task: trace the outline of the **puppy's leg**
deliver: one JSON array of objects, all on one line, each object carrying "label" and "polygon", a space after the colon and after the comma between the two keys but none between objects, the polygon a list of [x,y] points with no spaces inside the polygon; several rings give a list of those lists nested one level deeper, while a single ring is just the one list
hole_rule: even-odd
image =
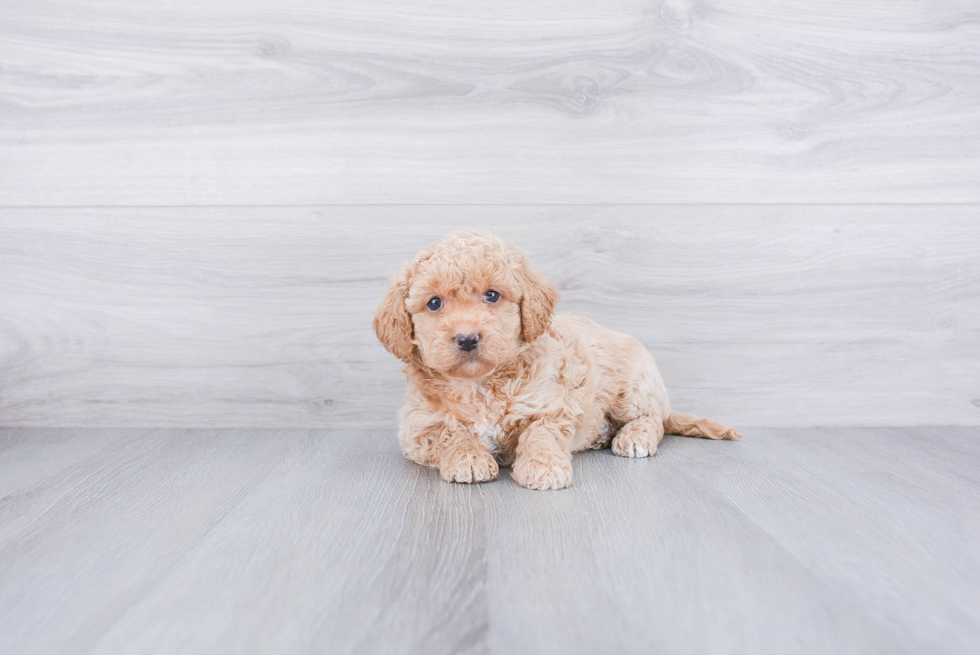
[{"label": "puppy's leg", "polygon": [[419,402],[416,397],[410,395],[407,404],[401,409],[398,439],[405,457],[423,466],[438,469],[445,445],[446,427],[445,420],[430,408]]},{"label": "puppy's leg", "polygon": [[521,434],[517,443],[516,456],[512,470],[512,478],[522,486],[537,490],[560,489],[570,486],[573,478],[571,441],[574,428],[571,423],[552,419],[542,419],[532,422]]},{"label": "puppy's leg", "polygon": [[483,482],[495,479],[500,469],[495,459],[487,447],[472,430],[464,426],[457,426],[458,428],[447,435],[439,464],[439,468],[443,479],[448,482],[469,483]]},{"label": "puppy's leg", "polygon": [[492,480],[497,476],[499,469],[497,462],[484,444],[471,429],[453,418],[435,415],[423,408],[414,407],[403,411],[399,437],[403,452],[407,458],[424,466],[439,469],[445,481],[469,483]]},{"label": "puppy's leg", "polygon": [[623,424],[611,443],[611,450],[615,455],[635,458],[651,456],[655,453],[664,435],[663,417],[667,412],[667,395],[662,379],[651,355],[637,342],[638,350],[635,360],[636,366],[625,378],[623,386],[624,390],[610,413],[613,419]]}]

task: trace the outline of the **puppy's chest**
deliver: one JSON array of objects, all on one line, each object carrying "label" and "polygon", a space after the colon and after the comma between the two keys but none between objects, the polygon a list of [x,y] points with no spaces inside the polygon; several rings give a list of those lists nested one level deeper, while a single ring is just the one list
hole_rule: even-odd
[{"label": "puppy's chest", "polygon": [[474,431],[491,453],[498,458],[505,454],[507,444],[505,442],[505,435],[502,427],[498,424],[474,424]]},{"label": "puppy's chest", "polygon": [[483,406],[474,407],[474,411],[469,421],[476,435],[494,455],[499,455],[507,451],[508,443],[507,434],[504,427],[507,408],[504,402],[494,402]]},{"label": "puppy's chest", "polygon": [[468,392],[453,400],[453,412],[460,421],[471,426],[475,434],[498,459],[506,460],[513,449],[516,441],[516,435],[510,435],[505,427],[514,422],[509,414],[508,404],[506,395],[497,395],[488,390],[469,388]]}]

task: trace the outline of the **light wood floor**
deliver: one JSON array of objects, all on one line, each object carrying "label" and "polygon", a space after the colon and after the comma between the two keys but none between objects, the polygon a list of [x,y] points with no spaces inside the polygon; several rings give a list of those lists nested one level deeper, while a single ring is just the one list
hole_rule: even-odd
[{"label": "light wood floor", "polygon": [[575,486],[559,493],[519,489],[507,476],[480,486],[451,485],[402,458],[390,431],[8,429],[0,431],[0,653],[204,653],[237,652],[322,653],[791,653],[966,653],[980,641],[980,441],[976,427],[885,429],[748,429],[745,440],[725,443],[668,436],[654,459],[619,459],[604,451],[577,456]]}]

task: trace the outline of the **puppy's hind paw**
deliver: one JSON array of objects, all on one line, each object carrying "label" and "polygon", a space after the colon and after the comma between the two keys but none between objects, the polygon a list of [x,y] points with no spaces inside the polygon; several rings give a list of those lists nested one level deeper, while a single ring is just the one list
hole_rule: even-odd
[{"label": "puppy's hind paw", "polygon": [[459,447],[448,450],[443,456],[439,467],[442,478],[447,482],[468,483],[477,483],[493,480],[499,472],[498,464],[492,455],[488,452],[472,448]]},{"label": "puppy's hind paw", "polygon": [[659,442],[662,437],[662,428],[658,431],[659,424],[645,420],[637,420],[626,424],[612,440],[611,447],[613,454],[623,457],[636,458],[642,458],[652,456],[656,453]]},{"label": "puppy's hind paw", "polygon": [[612,453],[620,457],[636,458],[642,458],[652,456],[657,451],[657,445],[650,443],[638,443],[631,440],[614,440],[611,446]]}]

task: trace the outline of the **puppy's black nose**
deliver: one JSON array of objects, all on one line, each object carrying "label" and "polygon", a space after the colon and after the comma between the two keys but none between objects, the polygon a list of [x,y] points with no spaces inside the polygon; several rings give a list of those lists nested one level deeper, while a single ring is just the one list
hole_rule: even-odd
[{"label": "puppy's black nose", "polygon": [[464,334],[456,335],[454,340],[458,348],[463,351],[469,352],[477,348],[479,341],[479,335],[475,334]]}]

